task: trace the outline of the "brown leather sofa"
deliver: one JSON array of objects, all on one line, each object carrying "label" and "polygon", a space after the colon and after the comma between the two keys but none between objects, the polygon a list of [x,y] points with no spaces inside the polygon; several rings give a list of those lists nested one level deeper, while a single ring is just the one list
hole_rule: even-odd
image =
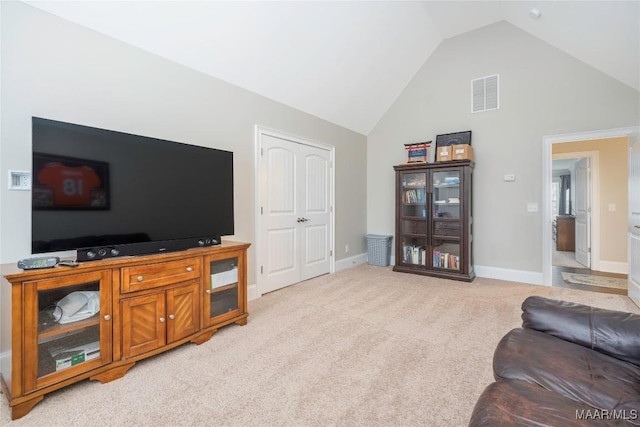
[{"label": "brown leather sofa", "polygon": [[584,305],[538,297],[529,297],[522,304],[522,327],[513,329],[502,338],[494,353],[493,366],[495,382],[486,387],[476,404],[469,423],[469,427],[532,426],[625,426],[640,425],[640,315],[596,308]]}]

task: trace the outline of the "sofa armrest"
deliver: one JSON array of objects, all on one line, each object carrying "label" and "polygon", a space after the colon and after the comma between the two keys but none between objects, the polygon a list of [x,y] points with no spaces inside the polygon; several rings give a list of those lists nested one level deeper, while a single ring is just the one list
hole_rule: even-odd
[{"label": "sofa armrest", "polygon": [[629,313],[598,308],[576,303],[555,300],[537,296],[527,297],[522,306],[522,312],[523,327],[543,332],[551,335],[595,350],[613,357],[635,364],[640,366],[640,315]]}]

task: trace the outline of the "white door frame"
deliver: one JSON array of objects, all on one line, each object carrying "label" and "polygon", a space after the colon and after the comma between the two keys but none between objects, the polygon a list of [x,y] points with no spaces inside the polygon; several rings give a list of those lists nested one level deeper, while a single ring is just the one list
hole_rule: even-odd
[{"label": "white door frame", "polygon": [[[552,161],[552,144],[561,143],[621,137],[629,137],[629,144],[633,138],[637,138],[640,134],[640,126],[564,134],[543,136],[542,171],[543,180],[542,187],[542,238],[543,284],[551,287],[552,263],[552,226],[551,203]],[[597,206],[594,199],[591,206]],[[592,251],[592,263],[595,257]],[[592,234],[592,244],[593,242],[593,233]]]},{"label": "white door frame", "polygon": [[261,272],[261,266],[263,265],[262,254],[261,228],[262,224],[261,208],[263,205],[260,180],[262,175],[261,166],[261,160],[262,138],[266,135],[330,151],[330,161],[331,163],[329,177],[330,182],[329,184],[330,194],[329,198],[331,207],[330,212],[330,230],[329,234],[330,262],[330,274],[335,272],[335,158],[335,146],[326,143],[315,141],[280,131],[271,129],[260,125],[255,125],[255,134],[254,171],[254,198],[255,202],[254,219],[255,228],[254,231],[254,246],[255,262],[254,266],[255,270],[256,284],[255,298],[261,297],[262,293],[261,281],[262,277]]},{"label": "white door frame", "polygon": [[[640,276],[637,274],[640,273],[640,248],[634,247],[635,241],[635,235],[633,227],[637,227],[639,223],[635,221],[634,216],[638,214],[638,194],[633,192],[632,183],[638,181],[638,170],[636,169],[639,165],[636,163],[639,159],[637,157],[640,153],[632,152],[633,148],[640,143],[640,137],[634,134],[634,139],[630,138],[629,145],[630,145],[629,154],[629,187],[628,192],[629,196],[628,219],[628,229],[627,233],[628,237],[628,251],[629,255],[628,268],[628,296],[636,305],[640,306]],[[632,258],[635,254],[636,258]]]}]

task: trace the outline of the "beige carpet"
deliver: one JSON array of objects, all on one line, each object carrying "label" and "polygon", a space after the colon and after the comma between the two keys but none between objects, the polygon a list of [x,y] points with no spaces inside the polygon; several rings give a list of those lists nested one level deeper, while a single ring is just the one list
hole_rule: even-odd
[{"label": "beige carpet", "polygon": [[[478,395],[493,379],[491,367],[493,351],[498,340],[512,328],[520,325],[520,304],[529,295],[542,295],[626,311],[640,312],[627,297],[562,288],[553,288],[477,278],[472,284],[391,272],[390,267],[362,266],[311,280],[264,296],[250,303],[250,316],[247,326],[233,325],[222,329],[206,343],[199,346],[189,344],[139,363],[123,378],[107,384],[85,381],[49,395],[24,418],[11,422],[11,426],[441,426],[466,426]],[[0,426],[10,423],[7,403],[0,405]]]},{"label": "beige carpet", "polygon": [[620,289],[628,289],[628,281],[627,279],[599,276],[593,275],[562,272],[562,277],[565,282],[574,284],[592,286]]}]

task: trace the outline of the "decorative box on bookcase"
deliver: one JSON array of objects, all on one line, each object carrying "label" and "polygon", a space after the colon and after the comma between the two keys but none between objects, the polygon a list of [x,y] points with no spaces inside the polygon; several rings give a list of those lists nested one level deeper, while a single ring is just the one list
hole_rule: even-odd
[{"label": "decorative box on bookcase", "polygon": [[396,254],[394,271],[419,274],[471,282],[475,277],[473,266],[472,172],[474,163],[468,160],[439,163],[405,164],[394,166],[396,174]]}]

